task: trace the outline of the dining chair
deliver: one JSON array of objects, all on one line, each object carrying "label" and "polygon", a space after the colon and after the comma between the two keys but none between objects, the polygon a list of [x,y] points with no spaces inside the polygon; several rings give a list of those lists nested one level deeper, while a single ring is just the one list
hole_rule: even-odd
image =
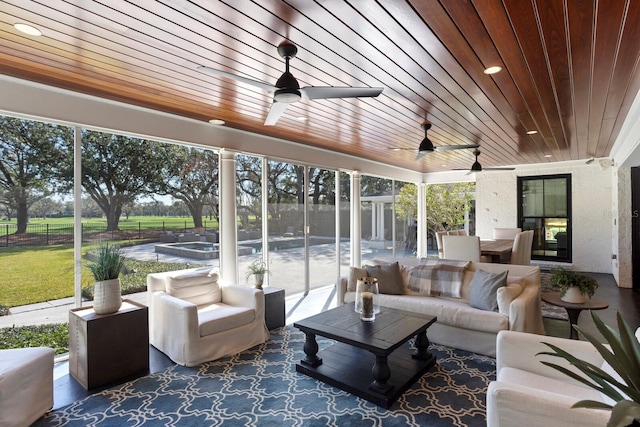
[{"label": "dining chair", "polygon": [[526,265],[530,265],[532,248],[534,232],[534,230],[528,230],[516,234],[513,245],[510,262],[511,264]]},{"label": "dining chair", "polygon": [[436,233],[436,237],[438,253],[439,258],[444,258],[443,252],[443,248],[442,237],[446,235],[447,235],[448,231],[437,231]]},{"label": "dining chair", "polygon": [[480,236],[449,235],[442,236],[443,246],[443,254],[445,259],[480,262],[480,256],[481,252],[480,247]]},{"label": "dining chair", "polygon": [[517,227],[519,228],[494,228],[493,231],[493,239],[503,239],[514,240],[516,235],[522,231],[521,228]]}]

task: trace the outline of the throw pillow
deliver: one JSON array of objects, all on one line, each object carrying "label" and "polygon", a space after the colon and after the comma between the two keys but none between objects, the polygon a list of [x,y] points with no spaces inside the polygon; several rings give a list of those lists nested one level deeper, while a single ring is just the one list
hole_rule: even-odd
[{"label": "throw pillow", "polygon": [[351,267],[350,269],[347,286],[347,292],[356,292],[357,280],[360,278],[367,276],[367,271],[363,268],[355,267]]},{"label": "throw pillow", "polygon": [[378,282],[379,292],[383,294],[400,295],[404,293],[404,288],[402,276],[398,261],[390,264],[384,264],[369,266],[365,266],[367,276],[377,278]]},{"label": "throw pillow", "polygon": [[498,311],[497,292],[498,288],[505,286],[507,280],[508,270],[495,274],[489,273],[482,270],[478,269],[474,274],[471,284],[469,303],[470,306],[478,309],[489,311]]},{"label": "throw pillow", "polygon": [[211,275],[211,268],[200,268],[172,274],[167,277],[166,282],[166,292],[170,295],[183,300],[188,301],[198,306],[206,305],[219,302],[221,301],[221,293],[217,279],[217,275]]},{"label": "throw pillow", "polygon": [[421,264],[414,267],[410,272],[409,281],[408,285],[409,289],[422,295],[440,296],[444,297],[461,298],[461,288],[465,272],[469,264],[468,261],[435,260],[429,259],[425,259]]}]

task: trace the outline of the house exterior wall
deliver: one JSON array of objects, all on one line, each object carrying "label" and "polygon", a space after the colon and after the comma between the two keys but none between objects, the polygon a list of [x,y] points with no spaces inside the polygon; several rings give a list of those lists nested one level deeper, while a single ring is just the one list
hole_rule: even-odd
[{"label": "house exterior wall", "polygon": [[569,173],[572,177],[572,194],[573,270],[603,273],[612,273],[613,218],[616,213],[613,208],[614,189],[612,185],[615,167],[600,164],[597,160],[587,166],[583,161],[555,163],[549,166],[521,167],[512,172],[491,172],[476,174],[476,234],[484,238],[491,238],[494,227],[517,227],[517,176],[525,176],[564,174]]},{"label": "house exterior wall", "polygon": [[612,253],[616,255],[616,258],[611,260],[612,266],[612,272],[616,281],[620,287],[631,288],[633,284],[632,279],[632,217],[639,214],[632,211],[631,198],[631,169],[627,167],[616,169],[613,181],[613,199],[616,213],[611,220],[613,229]]}]

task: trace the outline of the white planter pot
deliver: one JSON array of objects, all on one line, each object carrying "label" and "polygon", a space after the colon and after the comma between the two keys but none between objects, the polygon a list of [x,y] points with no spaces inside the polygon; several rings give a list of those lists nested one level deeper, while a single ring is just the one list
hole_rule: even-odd
[{"label": "white planter pot", "polygon": [[585,296],[580,291],[579,287],[575,286],[570,286],[572,287],[568,288],[564,296],[561,296],[561,300],[571,303],[581,304],[585,302]]},{"label": "white planter pot", "polygon": [[254,274],[254,281],[255,281],[254,285],[256,289],[262,289],[262,286],[264,282],[264,274],[256,274],[258,273]]},{"label": "white planter pot", "polygon": [[97,314],[110,314],[118,311],[122,304],[120,281],[119,279],[113,279],[109,280],[96,282],[94,286],[94,302],[93,306],[94,310]]}]

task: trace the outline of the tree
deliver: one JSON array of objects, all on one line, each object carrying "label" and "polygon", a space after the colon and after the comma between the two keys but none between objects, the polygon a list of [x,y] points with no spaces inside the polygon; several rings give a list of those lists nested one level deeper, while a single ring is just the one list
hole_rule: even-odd
[{"label": "tree", "polygon": [[208,204],[217,204],[218,164],[218,154],[212,150],[208,150],[175,145],[167,147],[162,167],[161,179],[157,184],[156,190],[159,195],[170,195],[177,200],[184,203],[192,217],[196,228],[203,228],[203,214],[204,206]]},{"label": "tree", "polygon": [[[439,231],[460,228],[465,223],[465,215],[470,209],[475,184],[466,182],[447,184],[434,184],[426,186],[427,229],[433,233]],[[417,186],[413,184],[407,184],[399,190],[396,206],[396,212],[399,218],[404,219],[411,217],[417,218]]]},{"label": "tree", "polygon": [[82,136],[82,187],[98,205],[107,218],[107,231],[117,230],[123,206],[128,203],[134,203],[137,197],[150,194],[152,184],[158,182],[164,163],[168,157],[166,153],[167,148],[166,144],[121,135],[85,130]]},{"label": "tree", "polygon": [[17,222],[17,234],[26,233],[30,205],[51,194],[60,182],[60,167],[65,164],[65,159],[69,156],[72,139],[72,133],[70,128],[51,124],[9,117],[0,117],[0,194],[2,205],[7,207],[7,212],[15,211]]}]

